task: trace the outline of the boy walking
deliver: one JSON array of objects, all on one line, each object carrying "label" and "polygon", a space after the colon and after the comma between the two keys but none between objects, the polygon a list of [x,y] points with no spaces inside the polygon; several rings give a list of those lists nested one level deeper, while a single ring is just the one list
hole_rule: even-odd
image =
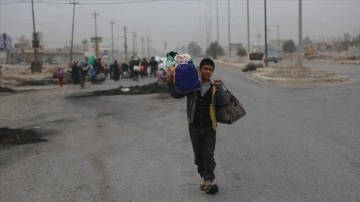
[{"label": "boy walking", "polygon": [[169,94],[174,98],[179,99],[187,96],[187,113],[190,137],[195,158],[195,163],[197,166],[197,170],[204,182],[200,185],[200,190],[205,190],[207,194],[216,194],[219,190],[218,186],[213,183],[215,177],[214,172],[216,164],[214,159],[214,155],[216,139],[216,129],[217,125],[216,118],[216,106],[222,106],[227,105],[230,101],[230,97],[223,89],[221,80],[215,80],[213,83],[210,79],[214,71],[215,67],[213,60],[206,58],[200,62],[199,68],[201,76],[201,86],[200,90],[188,93],[177,93],[175,90],[175,84],[173,83],[174,71],[169,69],[167,77]]}]

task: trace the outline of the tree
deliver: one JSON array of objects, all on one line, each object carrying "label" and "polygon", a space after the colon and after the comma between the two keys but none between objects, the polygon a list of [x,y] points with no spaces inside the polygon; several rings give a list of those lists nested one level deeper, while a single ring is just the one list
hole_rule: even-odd
[{"label": "tree", "polygon": [[85,37],[85,39],[83,39],[81,43],[82,43],[83,46],[87,46],[88,45],[88,41]]},{"label": "tree", "polygon": [[285,42],[284,43],[282,47],[284,53],[290,53],[294,52],[296,47],[294,42],[293,40],[289,40]]},{"label": "tree", "polygon": [[195,57],[200,55],[201,51],[201,47],[196,43],[192,41],[192,42],[189,43],[187,47],[187,50],[190,55],[195,56]]},{"label": "tree", "polygon": [[240,47],[237,52],[237,55],[242,57],[247,55],[247,51],[242,47]]},{"label": "tree", "polygon": [[183,44],[181,47],[181,53],[185,53],[186,52],[186,48]]},{"label": "tree", "polygon": [[307,36],[303,41],[304,46],[305,45],[309,45],[313,44],[312,40]]},{"label": "tree", "polygon": [[206,55],[209,56],[210,56],[214,59],[217,59],[218,56],[223,56],[224,54],[223,48],[222,48],[218,42],[212,42],[209,47],[206,51]]}]

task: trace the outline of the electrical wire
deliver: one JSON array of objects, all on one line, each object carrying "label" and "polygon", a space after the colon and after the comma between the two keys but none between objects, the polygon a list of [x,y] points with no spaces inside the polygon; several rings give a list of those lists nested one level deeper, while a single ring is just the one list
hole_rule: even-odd
[{"label": "electrical wire", "polygon": [[[163,0],[147,0],[129,1],[130,0],[124,1],[117,1],[112,2],[108,0],[106,1],[100,2],[97,0],[97,2],[91,2],[93,3],[87,2],[81,2],[81,5],[112,5],[127,4],[131,4],[146,3],[150,2],[165,1]],[[46,0],[48,1],[38,1],[33,3],[42,4],[70,4],[67,2],[61,2],[58,0],[52,1]],[[32,3],[29,1],[10,1],[6,2],[0,2],[0,5],[4,4],[17,4],[28,3]]]}]

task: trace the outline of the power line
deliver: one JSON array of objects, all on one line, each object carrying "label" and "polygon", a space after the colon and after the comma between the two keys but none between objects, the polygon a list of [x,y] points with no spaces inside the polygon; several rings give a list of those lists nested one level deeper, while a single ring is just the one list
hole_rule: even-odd
[{"label": "power line", "polygon": [[[124,4],[131,4],[144,3],[160,1],[165,1],[163,0],[142,0],[138,1],[128,1],[118,2],[120,1],[114,2],[102,2],[86,3],[82,3],[82,5],[107,5]],[[35,3],[42,4],[65,4],[63,5],[69,4],[64,2],[48,1],[39,1]],[[17,4],[32,3],[30,2],[20,1],[14,2],[11,1],[7,2],[1,2],[0,4]]]},{"label": "power line", "polygon": [[128,57],[127,52],[127,29],[129,29],[125,26],[123,27],[124,31],[124,35],[125,41],[124,45],[125,53],[125,59],[127,62]]},{"label": "power line", "polygon": [[[82,5],[92,5],[111,4],[134,4],[139,3],[158,2],[172,2],[181,1],[179,0],[137,0],[139,1],[131,0],[133,1],[127,0],[107,0],[103,2],[98,0],[86,0],[86,2],[82,0]],[[52,1],[50,0],[43,1],[39,0],[39,1],[35,3],[55,4],[67,4],[67,3],[57,0]],[[8,0],[7,2],[1,2],[0,4],[11,4],[28,3],[32,3],[29,1],[22,0],[16,1],[12,1]],[[272,0],[272,2],[280,2],[285,1],[289,2],[290,1],[296,2],[299,0]],[[339,2],[339,0],[316,0],[319,2],[323,1],[324,2],[329,2],[333,3],[334,2]],[[358,2],[358,0],[342,0],[342,2]],[[235,1],[241,2],[248,1],[246,0],[237,0]],[[210,0],[197,0],[200,1],[208,2]],[[183,1],[194,1],[192,0],[180,0]],[[251,0],[254,1],[263,1],[261,0]],[[302,0],[305,1],[314,1],[312,0]],[[219,0],[222,1],[227,1],[225,0]],[[91,3],[91,2],[95,2],[96,3]]]}]

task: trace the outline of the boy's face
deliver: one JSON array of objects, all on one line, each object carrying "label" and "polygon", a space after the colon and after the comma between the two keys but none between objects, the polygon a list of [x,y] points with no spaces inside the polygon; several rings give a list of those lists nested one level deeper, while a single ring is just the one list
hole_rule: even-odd
[{"label": "boy's face", "polygon": [[213,66],[209,65],[204,65],[200,68],[200,72],[201,74],[203,79],[208,80],[210,79],[212,75],[214,70]]}]

